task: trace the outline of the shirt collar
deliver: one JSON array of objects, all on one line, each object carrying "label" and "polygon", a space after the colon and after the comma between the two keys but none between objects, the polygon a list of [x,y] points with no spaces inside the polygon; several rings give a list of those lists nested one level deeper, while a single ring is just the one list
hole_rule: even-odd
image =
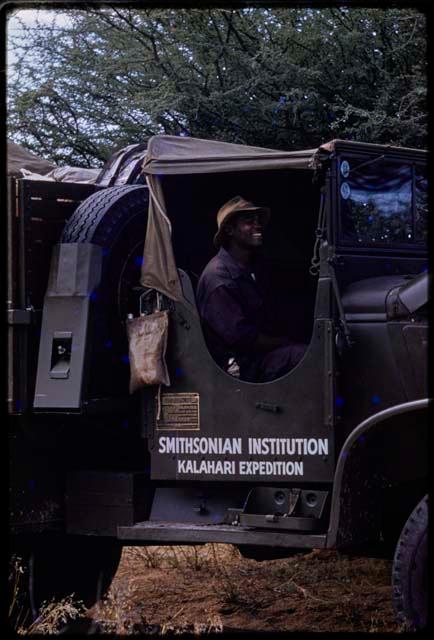
[{"label": "shirt collar", "polygon": [[235,260],[225,248],[221,247],[217,255],[227,268],[232,279],[235,279],[241,276],[246,275],[251,278],[251,269],[248,268]]}]

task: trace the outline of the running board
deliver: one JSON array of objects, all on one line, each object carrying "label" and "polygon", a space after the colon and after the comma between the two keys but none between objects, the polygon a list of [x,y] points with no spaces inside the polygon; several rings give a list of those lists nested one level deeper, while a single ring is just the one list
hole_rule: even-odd
[{"label": "running board", "polygon": [[302,549],[325,548],[326,544],[326,534],[317,535],[283,532],[272,530],[259,530],[255,528],[243,526],[234,526],[225,524],[217,525],[155,521],[144,521],[131,526],[118,526],[118,538],[126,544],[136,545],[145,544],[163,545],[168,544],[185,544],[222,543],[240,545],[244,544],[286,548],[298,548]]}]

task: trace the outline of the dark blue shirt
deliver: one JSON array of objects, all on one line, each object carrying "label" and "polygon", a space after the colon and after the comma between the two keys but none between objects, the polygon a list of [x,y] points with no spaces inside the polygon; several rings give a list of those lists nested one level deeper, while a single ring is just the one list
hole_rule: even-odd
[{"label": "dark blue shirt", "polygon": [[224,248],[220,248],[218,254],[208,263],[199,280],[196,296],[198,307],[203,323],[205,337],[211,353],[219,365],[226,369],[228,358],[234,356],[241,368],[252,356],[251,348],[259,333],[266,333],[267,315],[264,292],[261,286],[261,274],[258,266],[252,271],[236,261]]}]

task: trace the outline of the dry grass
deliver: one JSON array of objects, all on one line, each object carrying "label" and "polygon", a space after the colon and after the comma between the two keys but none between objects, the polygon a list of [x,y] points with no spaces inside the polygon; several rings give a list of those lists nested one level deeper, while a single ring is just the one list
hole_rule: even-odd
[{"label": "dry grass", "polygon": [[186,546],[137,548],[129,547],[124,549],[122,561],[108,598],[95,611],[95,616],[103,629],[116,634],[137,633],[159,634],[176,633],[204,634],[230,630],[261,631],[326,631],[397,632],[404,631],[395,622],[390,600],[390,568],[386,561],[341,556],[335,552],[316,550],[284,559],[259,562],[243,558],[234,546],[221,544],[209,544],[195,547]]},{"label": "dry grass", "polygon": [[90,624],[87,633],[160,635],[175,634],[205,635],[233,630],[256,631],[328,631],[378,633],[389,632],[400,633],[406,630],[395,622],[390,600],[390,567],[387,561],[342,556],[332,551],[313,551],[288,558],[259,562],[243,558],[234,546],[221,544],[207,544],[202,546],[144,547],[125,547],[121,562],[111,588],[105,599],[86,612],[81,604],[69,597],[60,602],[45,603],[37,620],[30,622],[29,612],[20,609],[20,582],[26,572],[17,559],[10,574],[11,590],[14,595],[9,613],[15,620],[14,628],[17,634],[56,634],[67,619],[77,618],[85,613]]},{"label": "dry grass", "polygon": [[26,592],[24,581],[27,576],[27,569],[21,557],[11,556],[9,567],[9,582],[10,596],[8,612],[8,618],[11,629],[18,635],[57,634],[66,623],[83,615],[86,610],[82,602],[76,600],[72,594],[56,602],[54,600],[43,603],[36,619],[32,620],[31,613],[25,596]]},{"label": "dry grass", "polygon": [[[224,628],[219,614],[212,614],[205,620],[199,621],[188,619],[188,605],[184,604],[173,613],[165,616],[157,622],[152,621],[147,612],[150,603],[146,601],[147,594],[143,592],[143,601],[138,601],[135,587],[133,581],[126,584],[114,584],[105,599],[94,607],[92,616],[97,626],[99,632],[117,635],[136,634],[154,635],[179,634],[185,633],[199,635],[221,632]],[[171,561],[170,555],[166,560]]]},{"label": "dry grass", "polygon": [[[223,623],[218,612],[203,612],[199,619],[195,619],[196,613],[192,613],[191,602],[178,602],[179,606],[172,607],[174,611],[161,616],[155,623],[155,616],[149,615],[150,604],[146,593],[142,592],[144,576],[148,576],[150,571],[159,574],[170,574],[201,577],[208,582],[211,575],[226,576],[225,572],[219,568],[221,561],[240,557],[238,551],[230,545],[216,545],[210,544],[201,546],[180,546],[128,547],[124,549],[121,565],[116,578],[106,598],[94,607],[92,614],[102,632],[120,635],[133,633],[166,635],[175,633],[199,635],[223,632]],[[223,587],[230,593],[231,587],[229,581],[222,580]],[[137,593],[143,593],[143,600],[138,601]]]},{"label": "dry grass", "polygon": [[[216,544],[205,544],[207,545],[174,546],[125,547],[123,554],[123,564],[129,568],[142,566],[148,569],[161,569],[165,568],[180,569],[190,569],[194,571],[199,571],[205,569],[211,569],[222,560],[228,559],[239,558],[240,555],[236,548],[230,545]],[[218,555],[218,560],[216,557],[216,551]]]}]

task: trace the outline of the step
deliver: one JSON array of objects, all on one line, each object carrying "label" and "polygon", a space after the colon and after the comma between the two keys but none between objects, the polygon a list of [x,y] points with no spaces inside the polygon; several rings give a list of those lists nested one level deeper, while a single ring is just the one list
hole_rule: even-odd
[{"label": "step", "polygon": [[260,529],[246,526],[222,524],[203,524],[180,522],[158,521],[146,521],[137,523],[131,526],[118,526],[118,538],[128,544],[166,544],[170,543],[177,544],[198,544],[212,542],[218,543],[260,545],[287,548],[298,548],[302,549],[319,548],[325,548],[326,540],[326,534],[305,534],[293,532]]}]

